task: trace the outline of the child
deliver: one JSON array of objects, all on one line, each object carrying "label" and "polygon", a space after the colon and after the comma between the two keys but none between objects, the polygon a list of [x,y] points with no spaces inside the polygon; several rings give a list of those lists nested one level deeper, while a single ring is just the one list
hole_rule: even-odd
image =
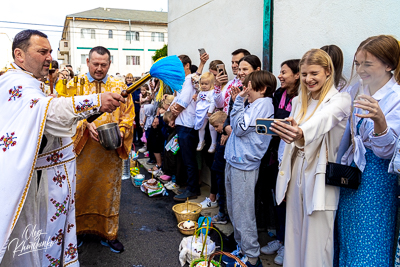
[{"label": "child", "polygon": [[[226,224],[228,221],[228,215],[226,211],[225,181],[224,174],[225,164],[226,162],[224,158],[225,149],[225,145],[221,145],[221,137],[223,133],[223,126],[225,121],[227,117],[226,113],[222,111],[218,111],[209,117],[209,122],[214,128],[218,134],[216,150],[211,168],[212,175],[211,176],[211,182],[210,197],[205,199],[211,202],[218,201],[219,209],[219,213],[212,218],[212,223],[217,224]],[[217,200],[216,199],[217,192],[219,196]],[[208,204],[207,206],[212,206],[212,204]]]},{"label": "child", "polygon": [[[163,165],[164,175],[160,176],[160,180],[169,181],[169,182],[165,184],[165,188],[169,190],[177,189],[180,187],[176,183],[177,163],[177,156],[175,152],[170,150],[165,150],[164,152]],[[171,111],[165,111],[163,118],[165,124],[168,125],[168,136],[166,140],[167,145],[176,135],[176,131],[172,122],[174,121],[174,117]]]},{"label": "child", "polygon": [[[226,159],[225,176],[226,196],[228,213],[234,227],[234,236],[243,254],[242,261],[248,266],[263,266],[259,258],[260,250],[260,246],[258,242],[258,237],[255,213],[255,197],[254,192],[258,177],[259,167],[262,159],[268,148],[272,136],[266,135],[261,135],[256,133],[256,118],[272,118],[274,113],[274,107],[272,103],[272,97],[277,85],[276,79],[270,72],[264,71],[255,71],[248,75],[243,82],[244,89],[236,97],[231,113],[231,122],[232,132],[226,144],[225,159]],[[251,105],[244,107],[245,97]],[[234,266],[235,262],[231,262],[226,266]]]},{"label": "child", "polygon": [[[151,103],[151,97],[149,91],[149,86],[146,84],[144,84],[141,88],[141,93],[139,97],[140,106],[140,127],[143,128],[143,133],[145,136],[145,130],[148,128],[144,129],[145,127],[146,119],[145,110],[144,106]],[[144,153],[146,150],[147,152],[147,142],[144,142],[144,146],[138,151]]]},{"label": "child", "polygon": [[168,109],[174,98],[172,95],[165,95],[164,98],[157,109],[151,128],[149,132],[149,138],[148,147],[149,153],[154,153],[156,161],[156,165],[152,168],[147,171],[151,172],[154,175],[158,177],[164,174],[161,172],[162,160],[161,154],[164,150],[164,144],[167,137],[166,134],[167,130],[167,126],[162,119],[164,113]]},{"label": "child", "polygon": [[[199,130],[199,142],[197,147],[197,151],[201,151],[204,147],[205,143],[204,137],[205,133],[205,128],[207,124],[209,115],[210,116],[215,108],[213,97],[213,91],[215,78],[211,72],[205,72],[200,78],[200,91],[197,96],[196,113],[195,126],[195,130]],[[210,153],[215,153],[217,134],[213,126],[209,125],[210,134],[212,139],[212,143],[208,151]]]}]

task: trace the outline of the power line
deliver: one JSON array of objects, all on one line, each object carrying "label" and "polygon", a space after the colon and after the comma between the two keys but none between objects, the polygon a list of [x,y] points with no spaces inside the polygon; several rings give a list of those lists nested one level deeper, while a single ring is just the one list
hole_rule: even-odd
[{"label": "power line", "polygon": [[[64,28],[64,26],[59,25],[41,24],[28,23],[20,22],[4,21],[0,21],[0,23],[10,23],[17,24],[34,25],[39,26],[56,27],[60,27]],[[105,30],[111,30],[113,29],[99,28],[81,27],[73,26],[75,27],[69,26],[69,28],[74,29],[86,29]],[[151,33],[154,31],[146,31],[140,30],[135,32],[141,32],[145,33],[149,32]],[[58,32],[63,32],[63,30],[57,31],[53,30],[53,31]],[[134,24],[130,27],[134,28],[136,24]],[[115,30],[118,31],[125,31],[123,30]],[[8,28],[6,27],[0,27],[1,28]],[[50,31],[49,29],[48,31]]]},{"label": "power line", "polygon": [[[90,28],[70,27],[71,29],[75,28],[82,29],[104,30],[112,30],[113,32],[113,37],[116,36],[126,36],[126,31],[127,32],[129,31],[124,30],[120,30],[101,28]],[[57,30],[37,29],[35,30],[37,30],[45,32],[54,32],[61,33],[64,31]],[[1,26],[0,27],[0,28],[15,29],[23,30],[30,29],[32,28],[7,27]],[[104,33],[99,32],[95,32],[95,35],[102,35],[106,36],[110,35],[106,32]],[[156,32],[146,31],[136,31],[132,30],[131,32],[151,33],[156,33]],[[152,38],[152,36],[150,35],[143,35],[138,38]],[[168,37],[168,33],[166,32],[157,32],[158,33],[163,33],[164,35],[164,37]],[[71,32],[69,33],[76,34],[81,34],[81,31],[76,31],[78,32]],[[125,32],[125,33],[114,33],[114,31],[121,32]],[[156,35],[154,38],[158,38]]]},{"label": "power line", "polygon": [[9,23],[20,24],[33,25],[42,26],[57,27],[65,27],[61,25],[57,25],[41,24],[27,23],[21,22],[5,21],[0,21],[2,23]]}]

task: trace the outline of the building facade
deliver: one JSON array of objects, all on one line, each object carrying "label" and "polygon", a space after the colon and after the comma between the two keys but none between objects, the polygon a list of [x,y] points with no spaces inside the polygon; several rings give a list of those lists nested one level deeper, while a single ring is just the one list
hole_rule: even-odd
[{"label": "building facade", "polygon": [[114,75],[117,73],[124,75],[131,73],[135,76],[141,76],[141,74],[148,71],[153,63],[152,58],[156,50],[160,49],[167,43],[168,39],[167,23],[168,13],[164,12],[143,11],[122,9],[100,8],[73,14],[66,16],[62,37],[58,52],[58,59],[62,61],[61,67],[70,64],[76,73],[84,73],[88,71],[86,60],[88,56],[90,49],[96,46],[104,46],[110,50],[112,63],[108,74]]},{"label": "building facade", "polygon": [[0,71],[4,69],[8,68],[13,61],[12,54],[12,42],[8,35],[5,33],[1,33],[0,31]]}]

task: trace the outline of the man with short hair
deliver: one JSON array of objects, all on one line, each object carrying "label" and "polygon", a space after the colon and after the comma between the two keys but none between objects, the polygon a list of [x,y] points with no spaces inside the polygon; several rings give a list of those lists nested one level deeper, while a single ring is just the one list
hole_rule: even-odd
[{"label": "man with short hair", "polygon": [[[119,215],[122,171],[123,160],[127,159],[131,148],[133,137],[133,123],[135,115],[132,97],[130,94],[125,102],[111,114],[104,114],[91,123],[83,121],[78,124],[77,133],[74,138],[74,149],[77,156],[76,216],[78,235],[89,233],[98,235],[103,238],[101,242],[104,246],[108,246],[113,252],[119,253],[123,251],[124,247],[117,237],[119,225]],[[89,71],[81,76],[85,81],[83,88],[84,95],[106,92],[120,93],[127,88],[124,82],[112,78],[107,74],[111,63],[109,50],[101,46],[91,48],[87,62]],[[97,127],[108,123],[117,123],[123,139],[121,147],[115,150],[106,150],[99,142]],[[68,85],[74,86],[73,80]]]},{"label": "man with short hair", "polygon": [[[239,65],[239,61],[245,56],[250,55],[250,52],[245,49],[238,49],[232,52],[232,58],[231,65],[232,71],[235,76],[233,80],[228,81],[228,76],[222,73],[218,73],[216,77],[215,85],[214,90],[214,99],[216,108],[223,108],[223,111],[228,114],[228,116],[224,124],[224,133],[221,137],[221,143],[222,145],[226,143],[226,141],[231,133],[232,129],[230,125],[229,109],[233,105],[233,101],[231,101],[231,91],[233,87],[238,87],[242,86],[241,80],[238,76]],[[223,85],[224,83],[229,82],[223,87],[225,88],[221,88],[222,83]]]},{"label": "man with short hair", "polygon": [[[75,204],[75,158],[71,138],[75,132],[77,121],[102,112],[111,112],[119,106],[119,101],[125,101],[120,95],[111,93],[61,98],[45,97],[43,80],[48,73],[51,60],[51,47],[46,35],[37,30],[24,30],[15,36],[12,47],[14,61],[8,71],[0,77],[0,148],[0,204],[0,266],[79,266],[76,241]],[[88,104],[84,106],[79,104],[87,100]]]},{"label": "man with short hair", "polygon": [[[174,200],[182,202],[188,198],[192,199],[196,198],[200,194],[199,181],[199,176],[196,157],[196,149],[198,141],[198,136],[197,132],[194,128],[195,120],[196,114],[195,116],[196,101],[193,100],[193,96],[197,93],[192,83],[191,64],[191,59],[186,55],[180,55],[179,57],[184,67],[186,77],[180,93],[177,93],[177,98],[176,96],[172,105],[171,103],[171,110],[174,116],[174,123],[178,137],[178,142],[179,142],[182,160],[186,169],[188,177],[186,190],[182,193],[174,197]],[[201,62],[198,68],[197,72],[201,75],[204,66],[209,57],[205,52],[200,58]]]}]

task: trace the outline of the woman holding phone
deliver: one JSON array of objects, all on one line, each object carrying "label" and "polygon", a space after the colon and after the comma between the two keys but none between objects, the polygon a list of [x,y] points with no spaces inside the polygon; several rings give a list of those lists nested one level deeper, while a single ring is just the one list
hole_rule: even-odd
[{"label": "woman holding phone", "polygon": [[[361,182],[357,190],[342,188],[340,192],[340,199],[338,213],[339,266],[393,266],[393,259],[392,255],[396,224],[396,209],[398,188],[397,175],[387,173],[394,170],[389,164],[390,160],[396,149],[396,141],[400,132],[400,49],[399,42],[391,36],[381,35],[367,38],[359,46],[354,57],[355,70],[361,79],[359,87],[354,87],[348,92],[352,95],[359,94],[354,101],[354,109],[351,120],[346,129],[346,133],[341,144],[340,151],[344,145],[348,149],[341,158],[341,163],[358,167],[362,171]],[[352,139],[350,133],[354,134]]]},{"label": "woman holding phone", "polygon": [[284,266],[312,267],[333,266],[333,229],[335,216],[339,198],[339,187],[325,185],[325,173],[327,161],[335,162],[336,153],[350,113],[351,100],[349,93],[339,93],[334,84],[334,68],[331,58],[325,51],[318,49],[312,49],[305,54],[299,63],[301,82],[299,96],[293,99],[291,116],[287,120],[291,122],[291,126],[275,120],[270,129],[279,135],[287,144],[284,150],[283,158],[278,175],[276,189],[276,199],[278,206],[286,197],[286,222]]},{"label": "woman holding phone", "polygon": [[[297,96],[300,83],[299,63],[301,59],[292,59],[281,62],[281,69],[278,78],[282,86],[276,90],[273,97],[274,113],[274,118],[279,119],[284,119],[290,116],[292,108],[292,101],[295,96]],[[257,188],[260,191],[265,192],[267,186],[268,192],[275,191],[279,163],[278,160],[278,149],[281,139],[277,136],[273,136],[266,154],[261,161],[259,177],[259,181],[265,181],[264,185]],[[274,262],[279,265],[283,265],[284,253],[284,247],[286,208],[286,203],[284,202],[279,205],[275,206],[276,218],[277,225],[276,240],[270,242],[265,246],[261,248],[261,252],[265,254],[273,254],[277,251],[277,255],[274,259]],[[273,198],[268,195],[268,202]],[[267,177],[270,179],[262,179]]]}]

